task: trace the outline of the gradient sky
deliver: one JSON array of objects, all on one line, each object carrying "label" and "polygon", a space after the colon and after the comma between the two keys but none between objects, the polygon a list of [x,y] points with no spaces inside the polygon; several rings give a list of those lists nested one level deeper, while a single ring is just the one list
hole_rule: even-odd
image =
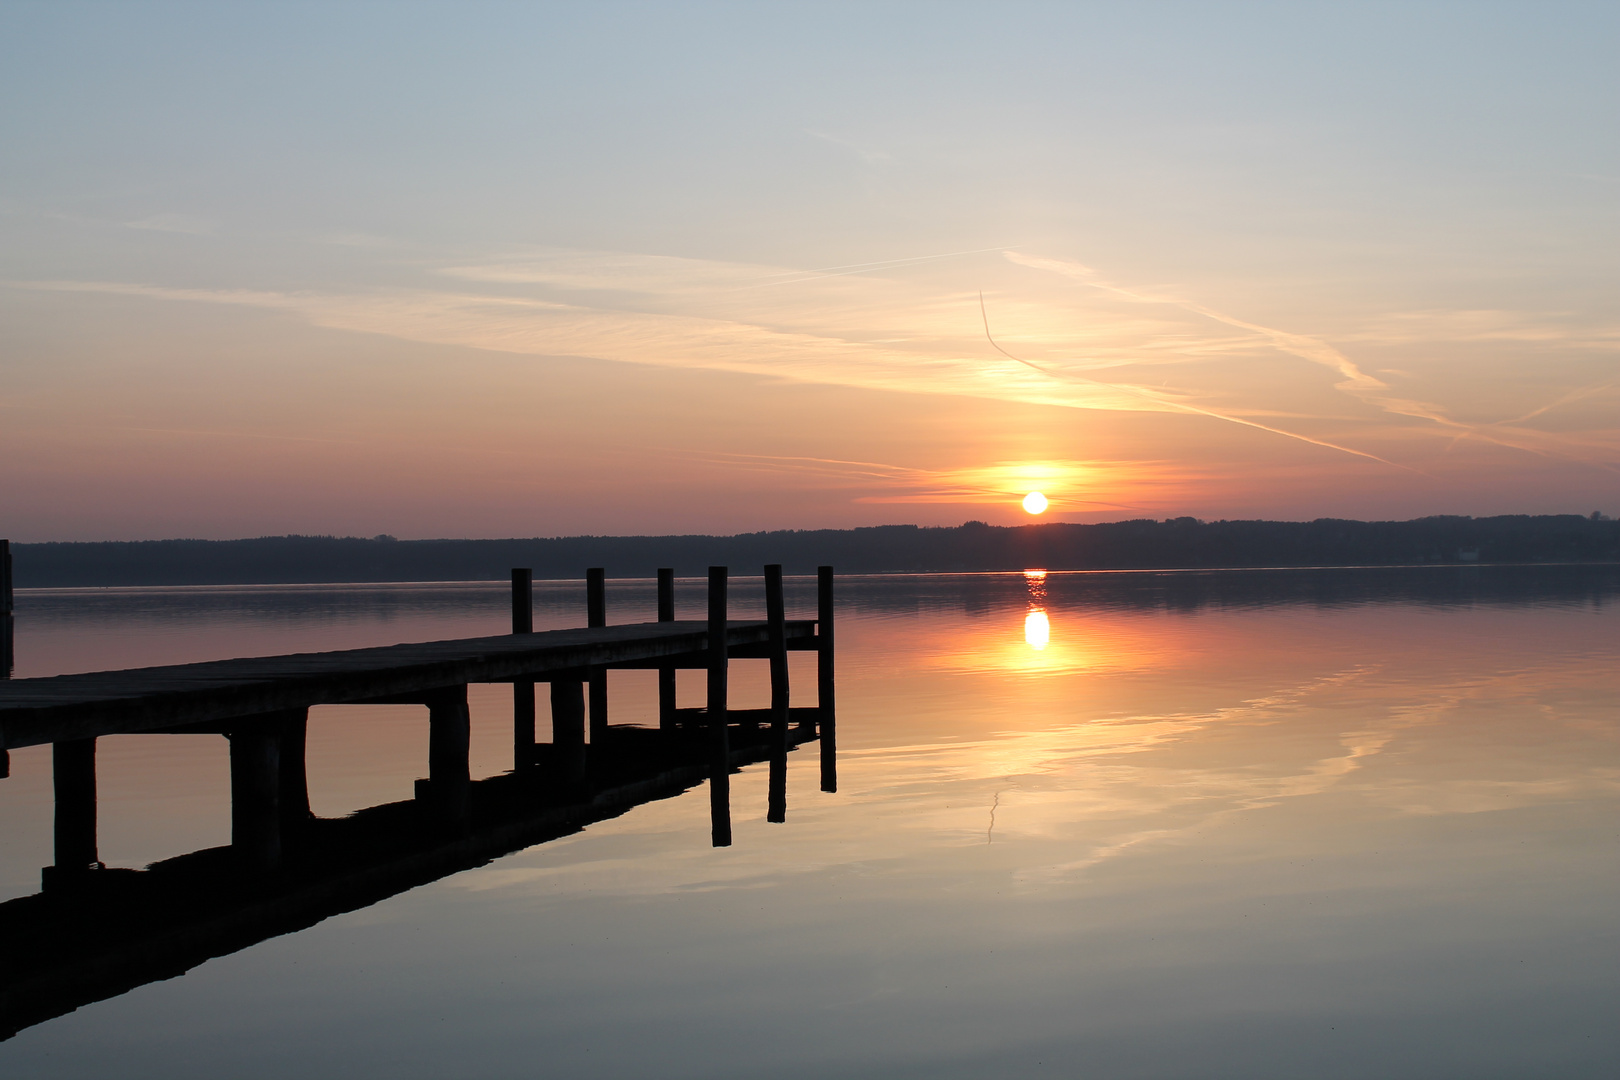
[{"label": "gradient sky", "polygon": [[1613,4],[219,4],[0,3],[0,534],[20,540],[389,533],[403,537],[740,531],[904,522],[1023,521],[1023,492],[1044,489],[1055,520],[1620,512],[1620,7]]}]

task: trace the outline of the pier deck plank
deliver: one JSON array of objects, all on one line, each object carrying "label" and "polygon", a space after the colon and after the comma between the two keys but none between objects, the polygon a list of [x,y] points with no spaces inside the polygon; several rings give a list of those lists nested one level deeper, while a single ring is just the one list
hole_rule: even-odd
[{"label": "pier deck plank", "polygon": [[[570,629],[333,651],[0,681],[0,748],[9,749],[54,742],[248,718],[317,705],[406,697],[460,685],[574,675],[594,667],[651,665],[663,660],[701,655],[708,648],[708,622],[682,621]],[[751,655],[769,643],[768,623],[761,621],[727,622],[727,650],[734,655]],[[817,623],[797,620],[785,624],[789,647],[813,647]]]}]

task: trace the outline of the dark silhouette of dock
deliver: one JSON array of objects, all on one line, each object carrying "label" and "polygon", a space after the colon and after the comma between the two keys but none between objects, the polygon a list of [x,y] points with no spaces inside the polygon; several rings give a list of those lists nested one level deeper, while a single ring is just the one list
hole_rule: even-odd
[{"label": "dark silhouette of dock", "polygon": [[[604,573],[593,569],[587,576],[587,628],[534,633],[529,571],[514,569],[512,635],[0,682],[0,749],[52,744],[55,861],[42,872],[42,892],[0,904],[0,1037],[264,940],[385,898],[709,781],[712,843],[731,843],[730,773],[748,762],[770,761],[767,820],[785,821],[787,755],[805,742],[820,741],[821,789],[836,791],[831,567],[820,570],[817,620],[785,619],[781,567],[766,566],[766,619],[752,622],[727,619],[727,568],[710,568],[708,620],[675,621],[673,571],[659,571],[658,622],[607,627]],[[105,869],[97,857],[95,745],[102,735],[218,732],[230,740],[232,842],[133,870]],[[412,800],[370,807],[340,820],[311,815],[303,760],[308,709],[315,704],[420,703],[430,711],[429,761]],[[513,768],[479,782],[469,779],[469,683],[510,682],[514,689]],[[657,727],[613,726],[608,719],[608,673],[615,668],[655,668],[661,672]],[[729,661],[745,657],[769,661],[772,703],[768,709],[729,710],[726,703]],[[815,707],[790,706],[787,655],[793,649],[818,653],[818,698]],[[682,667],[706,669],[708,697],[704,709],[676,709],[673,673]],[[551,742],[536,740],[536,687],[549,684]]]}]

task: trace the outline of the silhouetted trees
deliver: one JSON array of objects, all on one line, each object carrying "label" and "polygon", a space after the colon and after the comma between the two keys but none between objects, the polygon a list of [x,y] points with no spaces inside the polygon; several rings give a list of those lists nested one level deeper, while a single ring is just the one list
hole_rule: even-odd
[{"label": "silhouetted trees", "polygon": [[397,540],[391,537],[288,536],[226,541],[187,540],[13,544],[17,587],[415,581],[504,579],[512,566],[531,566],[539,578],[580,578],[587,566],[606,566],[613,577],[651,576],[659,566],[674,566],[681,575],[702,573],[709,564],[726,564],[741,572],[768,562],[782,562],[789,573],[809,572],[829,562],[845,573],[985,571],[1028,569],[1138,569],[1620,561],[1620,523],[1598,515],[1516,516],[1481,518],[1442,516],[1399,522],[1365,522],[1322,518],[1312,522],[1145,520],[1089,525],[1053,523],[1001,528],[973,520],[959,527],[886,526],[845,530],[777,531],[727,536],[592,537],[492,540]]}]

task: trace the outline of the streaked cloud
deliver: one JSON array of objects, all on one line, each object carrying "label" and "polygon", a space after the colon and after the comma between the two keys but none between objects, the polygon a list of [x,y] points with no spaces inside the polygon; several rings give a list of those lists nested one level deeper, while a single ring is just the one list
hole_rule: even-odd
[{"label": "streaked cloud", "polygon": [[[1611,386],[1550,387],[1549,402],[1488,422],[1457,419],[1447,404],[1396,391],[1391,373],[1373,374],[1326,337],[1273,327],[1159,290],[1120,286],[1081,262],[998,249],[914,256],[880,262],[805,269],[620,252],[537,249],[428,267],[427,278],[459,283],[459,288],[380,288],[347,292],[177,288],[151,284],[49,281],[22,283],[31,288],[144,296],[160,300],[255,306],[287,311],[322,327],[535,356],[567,355],[666,367],[705,369],[882,391],[961,396],[1088,410],[1195,414],[1368,459],[1373,465],[1412,468],[1413,438],[1430,437],[1436,452],[1462,438],[1608,469],[1620,450],[1617,430],[1556,430],[1530,423],[1569,403],[1603,397]],[[1384,315],[1346,336],[1346,345],[1421,346],[1443,341],[1499,340],[1585,350],[1614,348],[1620,337],[1604,329],[1579,333],[1523,313],[1433,312]],[[1281,375],[1278,362],[1302,359],[1327,377]],[[984,304],[989,306],[996,334],[987,340]]]}]

